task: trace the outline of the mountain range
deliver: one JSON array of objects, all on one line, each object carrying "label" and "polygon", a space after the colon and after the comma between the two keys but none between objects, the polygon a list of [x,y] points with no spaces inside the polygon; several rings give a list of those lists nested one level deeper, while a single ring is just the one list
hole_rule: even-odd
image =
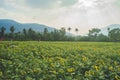
[{"label": "mountain range", "polygon": [[11,26],[14,26],[15,30],[15,32],[17,32],[21,31],[25,28],[26,29],[32,28],[34,30],[38,32],[43,32],[45,27],[46,29],[47,27],[48,31],[53,31],[55,28],[47,26],[42,24],[32,23],[20,23],[13,20],[7,19],[0,19],[0,29],[2,26],[6,28],[6,32],[10,32],[10,30],[9,30]]},{"label": "mountain range", "polygon": [[102,28],[100,33],[103,33],[104,35],[108,35],[108,28],[111,30],[115,28],[120,28],[120,24],[112,24],[108,26],[107,26],[103,28]]},{"label": "mountain range", "polygon": [[[7,19],[0,19],[0,29],[3,25],[6,29],[6,32],[10,32],[10,30],[9,30],[11,26],[14,26],[15,28],[15,32],[17,32],[21,31],[25,28],[26,29],[32,28],[34,30],[38,32],[43,32],[45,27],[46,28],[47,28],[49,32],[56,30],[55,29],[55,28],[47,26],[42,24],[32,23],[20,23],[13,20]],[[116,28],[120,28],[120,24],[111,24],[111,25],[101,28],[101,32],[99,32],[105,34],[103,35],[108,35],[108,29],[109,27],[111,31],[112,29]],[[72,34],[67,32],[67,34],[69,34],[74,35]]]}]

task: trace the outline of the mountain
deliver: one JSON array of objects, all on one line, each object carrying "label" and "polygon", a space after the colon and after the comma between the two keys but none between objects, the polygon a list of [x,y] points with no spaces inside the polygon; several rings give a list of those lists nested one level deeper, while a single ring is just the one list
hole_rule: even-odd
[{"label": "mountain", "polygon": [[38,32],[43,32],[45,27],[46,29],[47,27],[48,31],[53,31],[55,28],[50,27],[42,24],[32,23],[20,23],[13,20],[5,19],[0,19],[0,29],[3,25],[6,29],[6,32],[10,32],[10,30],[9,30],[11,26],[14,26],[15,28],[15,32],[17,32],[21,31],[25,28],[26,29],[32,28],[34,30]]},{"label": "mountain", "polygon": [[110,25],[106,27],[102,28],[100,33],[103,33],[104,35],[108,35],[108,28],[111,30],[115,28],[120,28],[120,24],[113,24],[111,25]]}]

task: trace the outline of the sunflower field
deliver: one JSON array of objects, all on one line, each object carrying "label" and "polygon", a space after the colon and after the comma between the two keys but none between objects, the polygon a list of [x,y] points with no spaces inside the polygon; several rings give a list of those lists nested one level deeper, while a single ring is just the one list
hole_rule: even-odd
[{"label": "sunflower field", "polygon": [[29,41],[23,42],[15,41],[17,42],[11,41],[1,41],[0,44],[0,80],[120,80],[120,43],[107,43],[99,42],[101,43],[93,42],[45,42]]}]

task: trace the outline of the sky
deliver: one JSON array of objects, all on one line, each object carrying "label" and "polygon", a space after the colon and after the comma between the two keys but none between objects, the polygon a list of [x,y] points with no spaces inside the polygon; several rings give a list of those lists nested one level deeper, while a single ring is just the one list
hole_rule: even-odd
[{"label": "sky", "polygon": [[94,28],[102,28],[112,24],[120,24],[120,0],[0,0],[0,19],[10,19],[15,20],[22,23],[37,23],[46,25],[59,29],[64,26],[67,30],[68,27],[71,27],[71,33],[77,34],[75,32],[75,28],[78,28],[79,30],[79,34],[83,34],[87,33],[89,29]]}]

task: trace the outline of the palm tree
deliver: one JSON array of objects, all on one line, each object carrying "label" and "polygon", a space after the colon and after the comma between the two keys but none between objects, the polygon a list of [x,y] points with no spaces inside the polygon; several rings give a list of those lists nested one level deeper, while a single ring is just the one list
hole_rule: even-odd
[{"label": "palm tree", "polygon": [[11,34],[12,39],[13,38],[15,29],[14,26],[11,26],[10,28]]},{"label": "palm tree", "polygon": [[108,32],[110,29],[111,28],[107,28]]},{"label": "palm tree", "polygon": [[110,29],[111,28],[107,28],[108,32],[109,35]]},{"label": "palm tree", "polygon": [[70,26],[68,29],[69,33],[71,30]]},{"label": "palm tree", "polygon": [[25,28],[23,30],[24,35],[26,36],[27,32]]},{"label": "palm tree", "polygon": [[60,40],[64,40],[65,38],[66,30],[63,26],[59,31]]},{"label": "palm tree", "polygon": [[78,33],[79,29],[77,27],[75,30],[78,35]]},{"label": "palm tree", "polygon": [[65,35],[66,31],[66,30],[63,26],[60,30],[61,34],[64,35]]},{"label": "palm tree", "polygon": [[108,32],[108,39],[110,40],[109,34],[110,32],[110,28],[107,28]]},{"label": "palm tree", "polygon": [[25,41],[27,38],[27,31],[24,27],[23,32]]},{"label": "palm tree", "polygon": [[15,30],[14,26],[11,26],[10,29],[11,33],[13,34]]},{"label": "palm tree", "polygon": [[43,33],[44,39],[45,41],[48,40],[48,29],[46,28],[44,28],[44,32]]},{"label": "palm tree", "polygon": [[69,34],[70,35],[71,28],[70,27],[68,28]]},{"label": "palm tree", "polygon": [[5,27],[1,27],[0,29],[1,31],[1,35],[0,36],[3,38],[4,37],[6,28]]},{"label": "palm tree", "polygon": [[[75,28],[76,34],[78,35],[78,33],[79,29],[77,28]],[[78,36],[77,35],[76,38],[76,42],[78,40]]]},{"label": "palm tree", "polygon": [[21,40],[21,32],[19,30],[18,34],[19,36],[19,40]]},{"label": "palm tree", "polygon": [[65,31],[65,28],[63,27],[60,29],[63,31]]}]

